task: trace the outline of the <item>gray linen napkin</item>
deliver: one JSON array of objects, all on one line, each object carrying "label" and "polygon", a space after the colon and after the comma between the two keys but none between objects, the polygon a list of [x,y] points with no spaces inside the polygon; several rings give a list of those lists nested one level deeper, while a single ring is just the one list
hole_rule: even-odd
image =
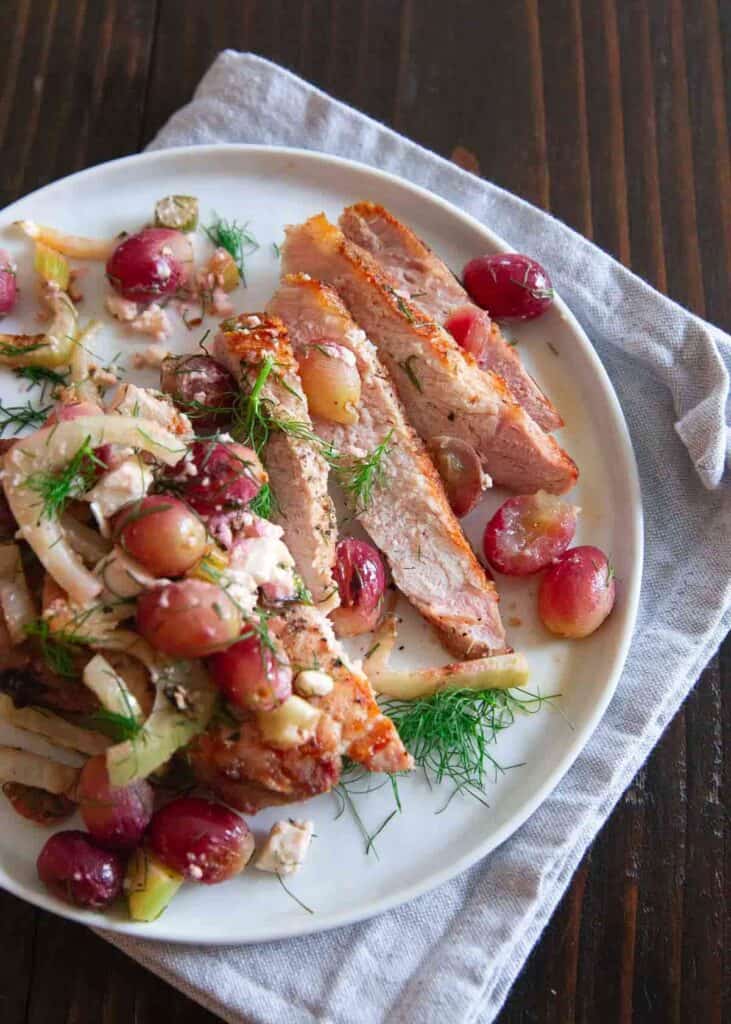
[{"label": "gray linen napkin", "polygon": [[268,143],[306,147],[349,157],[400,174],[464,208],[520,250],[528,251],[550,266],[558,290],[585,327],[613,381],[629,425],[639,464],[646,520],[646,562],[637,630],[617,694],[590,742],[554,793],[509,841],[465,874],[414,902],[372,920],[324,934],[250,947],[226,948],[180,947],[109,935],[110,941],[228,1021],[352,1024],[492,1022],[528,954],[549,919],[585,851],[731,625],[731,486],[723,477],[729,442],[727,415],[731,338],[666,299],[579,235],[516,197],[459,169],[259,57],[229,51],[220,55],[201,83],[193,102],[172,117],[151,147],[222,142]]}]

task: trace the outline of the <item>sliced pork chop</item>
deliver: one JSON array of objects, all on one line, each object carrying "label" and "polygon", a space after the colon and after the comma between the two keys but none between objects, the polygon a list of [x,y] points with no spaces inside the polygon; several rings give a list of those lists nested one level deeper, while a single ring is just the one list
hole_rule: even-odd
[{"label": "sliced pork chop", "polygon": [[569,456],[516,404],[503,380],[490,371],[482,371],[472,357],[462,351],[451,336],[437,324],[424,318],[420,310],[397,293],[374,259],[320,214],[298,226],[288,228],[282,253],[284,273],[304,272],[335,287],[355,320],[377,347],[380,358],[391,374],[412,425],[425,441],[437,435],[459,436],[475,449],[494,482],[521,493],[533,493],[540,489],[561,495],[573,486],[579,473]]},{"label": "sliced pork chop", "polygon": [[[424,314],[443,326],[452,312],[461,307],[474,306],[468,294],[449,269],[430,248],[407,227],[380,205],[369,202],[361,202],[345,209],[338,223],[346,237],[367,251],[375,258],[398,292],[411,300]],[[561,416],[524,367],[514,347],[510,346],[496,323],[492,321],[486,331],[486,367],[501,376],[508,386],[513,396],[539,426],[548,431],[560,428],[564,424]]]},{"label": "sliced pork chop", "polygon": [[316,666],[333,678],[333,690],[326,696],[309,698],[309,703],[319,708],[336,723],[340,730],[340,751],[370,771],[392,773],[411,769],[413,761],[405,749],[394,725],[380,710],[369,681],[364,673],[351,664],[344,649],[335,636],[330,621],[318,607],[296,604],[283,611],[281,617],[285,623],[278,634],[296,671]]},{"label": "sliced pork chop", "polygon": [[479,657],[505,650],[505,635],[498,610],[496,589],[474,556],[449,505],[441,483],[422,442],[409,425],[390,378],[372,345],[354,321],[333,289],[303,275],[285,277],[268,308],[286,323],[295,354],[314,340],[328,340],[348,348],[355,356],[362,384],[358,423],[345,426],[315,418],[316,431],[342,453],[360,459],[390,436],[391,443],[383,462],[383,480],[376,483],[370,503],[357,517],[387,559],[397,587],[439,631],[447,647],[460,657]]},{"label": "sliced pork chop", "polygon": [[267,806],[304,800],[330,790],[339,780],[341,768],[340,745],[340,730],[329,716],[323,714],[315,736],[302,745],[288,750],[277,750],[265,743],[253,716],[248,716],[236,725],[217,725],[197,738],[189,748],[190,762],[197,778],[233,807],[247,813],[253,813]]},{"label": "sliced pork chop", "polygon": [[245,715],[237,725],[217,725],[198,738],[189,749],[192,766],[197,777],[231,805],[244,812],[253,813],[267,806],[298,801],[330,790],[339,781],[342,755],[346,755],[370,771],[395,773],[408,770],[414,765],[392,722],[379,709],[369,682],[365,675],[349,663],[345,652],[334,635],[328,617],[316,606],[291,605],[269,623],[289,656],[294,672],[314,665],[331,676],[334,685],[330,695],[308,698],[322,713],[315,735],[304,744],[287,750],[275,749],[264,741],[254,715]]},{"label": "sliced pork chop", "polygon": [[[284,540],[294,559],[298,570],[316,603],[331,607],[337,604],[337,587],[332,577],[337,530],[334,508],[327,491],[328,465],[316,446],[286,431],[272,430],[262,453],[276,502],[273,517],[284,529]],[[302,391],[296,364],[283,322],[263,314],[243,315],[223,322],[214,344],[214,357],[231,372],[247,393],[251,391],[267,357],[275,363],[260,392],[268,413],[280,420],[293,422],[311,430],[306,399]]]}]

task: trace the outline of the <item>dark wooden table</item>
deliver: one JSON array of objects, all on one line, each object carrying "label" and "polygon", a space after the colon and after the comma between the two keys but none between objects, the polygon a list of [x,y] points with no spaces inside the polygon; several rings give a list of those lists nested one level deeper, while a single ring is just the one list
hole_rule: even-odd
[{"label": "dark wooden table", "polygon": [[[0,205],[65,174],[142,148],[173,111],[186,101],[217,52],[227,46],[265,54],[407,135],[555,213],[682,304],[728,329],[731,322],[731,192],[727,111],[731,105],[731,2],[725,0],[303,0],[1,0],[0,16]],[[720,1024],[731,1017],[728,973],[724,974],[731,872],[728,820],[729,770],[722,757],[731,739],[731,701],[722,686],[731,679],[731,645],[725,644],[595,843],[508,1000],[499,1024],[615,1022]],[[170,1020],[202,1024],[214,1018],[87,931],[0,893],[0,1020],[4,1024],[155,1024]]]}]

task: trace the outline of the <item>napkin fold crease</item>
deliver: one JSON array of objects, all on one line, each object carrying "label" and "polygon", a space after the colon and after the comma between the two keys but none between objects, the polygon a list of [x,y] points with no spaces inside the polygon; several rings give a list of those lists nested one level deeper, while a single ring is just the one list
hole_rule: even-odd
[{"label": "napkin fold crease", "polygon": [[595,733],[559,786],[515,835],[471,870],[419,899],[369,921],[317,935],[248,947],[204,948],[171,945],[105,933],[105,937],[228,1022],[352,1024],[491,1024],[518,972],[549,919],[585,851],[731,626],[731,489],[724,471],[730,456],[728,412],[731,338],[662,296],[576,232],[509,193],[458,168],[258,56],[225,51],[202,79],[193,101],[172,117],[149,148],[236,141],[302,147],[348,157],[401,175],[462,207],[513,245],[549,265],[557,289],[587,331],[614,384],[629,426],[638,461],[645,513],[646,559],[637,628],[618,691]]}]

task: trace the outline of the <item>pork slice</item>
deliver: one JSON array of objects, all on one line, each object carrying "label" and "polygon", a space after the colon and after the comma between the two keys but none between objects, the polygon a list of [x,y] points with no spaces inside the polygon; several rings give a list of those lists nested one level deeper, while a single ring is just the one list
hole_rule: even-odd
[{"label": "pork slice", "polygon": [[304,800],[329,790],[338,782],[341,770],[340,743],[340,729],[327,714],[322,716],[315,735],[303,745],[287,750],[278,750],[265,743],[253,716],[248,715],[237,725],[216,725],[197,738],[188,750],[191,765],[197,778],[233,807],[247,813],[253,813],[267,806]]},{"label": "pork slice", "polygon": [[498,609],[498,595],[474,555],[447,500],[439,478],[420,439],[408,423],[395,389],[373,346],[331,288],[303,275],[285,277],[270,304],[270,310],[286,322],[295,354],[316,339],[326,339],[348,348],[355,356],[361,380],[361,393],[358,422],[346,426],[315,419],[316,431],[342,453],[357,458],[365,456],[390,435],[391,443],[383,462],[383,480],[375,485],[369,506],[359,514],[359,520],[387,559],[396,585],[427,620],[437,628],[447,647],[459,657],[479,657],[505,650],[505,636]]},{"label": "pork slice", "polygon": [[216,724],[195,740],[188,750],[195,776],[223,799],[241,811],[253,813],[265,807],[307,799],[330,790],[339,781],[343,754],[373,772],[400,772],[414,766],[392,722],[380,711],[367,677],[348,661],[346,653],[334,635],[329,619],[321,609],[312,605],[295,604],[283,609],[269,625],[288,656],[294,672],[315,666],[330,675],[335,685],[327,696],[309,698],[308,702],[322,712],[315,735],[302,745],[286,750],[274,748],[264,740],[254,715],[246,713],[236,724]]},{"label": "pork slice", "polygon": [[[380,205],[369,202],[361,202],[345,209],[339,222],[345,236],[373,256],[398,292],[415,304],[424,314],[443,326],[451,313],[459,307],[474,306],[468,294],[453,273],[431,249],[407,227]],[[491,321],[486,338],[486,367],[502,377],[515,399],[543,430],[551,431],[563,427],[563,420],[552,403],[525,369],[515,348],[509,345],[498,324]]]},{"label": "pork slice", "polygon": [[482,371],[470,355],[463,352],[448,333],[395,291],[375,260],[320,214],[298,226],[288,228],[282,255],[284,273],[304,272],[335,287],[357,323],[366,333],[392,377],[412,425],[425,441],[440,434],[460,437],[476,450],[485,468],[495,482],[520,493],[533,493],[541,489],[561,495],[573,487],[579,472],[570,457],[519,406],[500,377],[490,371]]},{"label": "pork slice", "polygon": [[[328,465],[317,446],[289,432],[275,429],[270,432],[262,456],[276,501],[273,518],[284,529],[284,540],[294,559],[298,570],[316,603],[331,607],[337,604],[337,587],[332,576],[337,530],[334,508],[327,489]],[[267,356],[274,360],[274,365],[261,393],[268,413],[279,420],[297,424],[306,431],[312,429],[306,401],[284,323],[263,313],[242,316],[224,321],[214,343],[214,357],[229,370],[244,389],[250,393]]]},{"label": "pork slice", "polygon": [[363,672],[351,664],[344,649],[335,636],[330,621],[318,607],[296,604],[281,612],[283,623],[278,634],[295,671],[316,667],[332,677],[334,685],[332,691],[324,696],[309,698],[309,703],[320,708],[340,729],[340,751],[370,771],[391,773],[409,770],[413,765],[412,759],[405,749],[393,723],[379,708],[369,681]]}]

